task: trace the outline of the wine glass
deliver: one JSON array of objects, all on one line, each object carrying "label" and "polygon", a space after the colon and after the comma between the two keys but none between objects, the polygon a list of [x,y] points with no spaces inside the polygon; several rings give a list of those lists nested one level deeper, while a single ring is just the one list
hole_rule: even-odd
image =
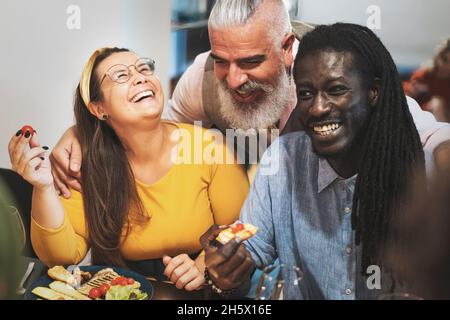
[{"label": "wine glass", "polygon": [[278,264],[274,264],[264,268],[257,285],[255,293],[255,299],[260,300],[282,300],[283,296],[283,289],[286,284],[286,281],[289,281],[289,285],[298,286],[303,277],[303,273],[299,267],[295,265]]}]

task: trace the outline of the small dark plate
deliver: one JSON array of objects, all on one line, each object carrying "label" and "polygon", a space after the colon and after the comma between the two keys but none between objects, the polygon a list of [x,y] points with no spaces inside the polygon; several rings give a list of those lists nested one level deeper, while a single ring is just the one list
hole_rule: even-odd
[{"label": "small dark plate", "polygon": [[[83,266],[79,268],[83,271],[92,273],[92,275],[105,268],[110,268],[120,275],[128,278],[132,278],[137,281],[141,284],[140,290],[147,293],[149,301],[152,297],[153,293],[153,288],[150,282],[143,276],[133,271],[114,267],[98,266]],[[39,297],[33,294],[32,290],[37,287],[49,287],[51,282],[56,281],[46,275],[41,277],[31,284],[26,292],[23,297],[23,300],[37,300]]]}]

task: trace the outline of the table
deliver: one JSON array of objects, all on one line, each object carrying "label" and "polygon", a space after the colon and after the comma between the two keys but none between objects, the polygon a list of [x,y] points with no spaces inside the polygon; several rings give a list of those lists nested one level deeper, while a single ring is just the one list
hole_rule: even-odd
[{"label": "table", "polygon": [[199,300],[218,299],[210,295],[208,290],[203,290],[205,289],[190,292],[183,290],[178,289],[173,283],[157,281],[149,279],[152,285],[154,290],[152,300]]}]

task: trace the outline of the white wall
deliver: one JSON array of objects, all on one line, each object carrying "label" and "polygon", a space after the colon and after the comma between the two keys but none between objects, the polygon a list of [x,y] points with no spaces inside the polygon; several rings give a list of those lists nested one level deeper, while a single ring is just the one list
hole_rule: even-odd
[{"label": "white wall", "polygon": [[[0,62],[0,167],[10,167],[7,149],[8,140],[23,124],[31,124],[38,132],[41,143],[52,147],[66,128],[73,124],[72,97],[84,64],[94,49],[104,46],[118,46],[132,49],[142,56],[149,56],[157,62],[156,69],[166,92],[168,92],[170,43],[170,1],[148,0],[41,0],[37,1],[21,0],[0,2]],[[81,11],[81,30],[69,30],[66,25],[69,15],[65,12],[70,5],[78,5]]]},{"label": "white wall", "polygon": [[[73,123],[72,98],[81,70],[90,53],[96,48],[107,45],[125,46],[135,50],[140,54],[152,57],[157,61],[157,73],[161,79],[166,92],[168,92],[170,51],[170,1],[150,0],[16,0],[0,2],[0,60],[2,64],[0,70],[0,167],[9,167],[7,144],[11,136],[24,124],[31,124],[38,130],[41,142],[52,147],[65,129]],[[369,5],[378,5],[381,10],[381,30],[376,31],[393,55],[397,63],[404,66],[416,66],[431,56],[435,46],[441,38],[450,36],[450,0],[299,0],[299,15],[302,20],[318,23],[328,23],[343,21],[365,24],[368,17],[366,10]],[[78,5],[81,10],[81,30],[68,30],[66,23],[69,16],[66,12],[68,5]]]},{"label": "white wall", "polygon": [[340,21],[356,23],[365,25],[369,16],[366,11],[370,5],[379,5],[381,16],[381,29],[375,31],[390,51],[398,65],[414,67],[431,58],[437,44],[445,37],[450,37],[450,0],[445,0],[299,0],[298,15],[302,20],[317,23],[331,23]]}]

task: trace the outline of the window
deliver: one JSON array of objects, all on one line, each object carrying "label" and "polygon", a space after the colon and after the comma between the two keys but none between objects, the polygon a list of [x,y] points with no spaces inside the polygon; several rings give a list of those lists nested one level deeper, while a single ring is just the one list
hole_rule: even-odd
[{"label": "window", "polygon": [[171,42],[171,67],[170,72],[171,82],[170,89],[172,93],[179,78],[186,69],[194,60],[197,55],[210,49],[207,25],[208,18],[215,1],[216,0],[172,0],[172,15],[171,19],[172,23]]}]

